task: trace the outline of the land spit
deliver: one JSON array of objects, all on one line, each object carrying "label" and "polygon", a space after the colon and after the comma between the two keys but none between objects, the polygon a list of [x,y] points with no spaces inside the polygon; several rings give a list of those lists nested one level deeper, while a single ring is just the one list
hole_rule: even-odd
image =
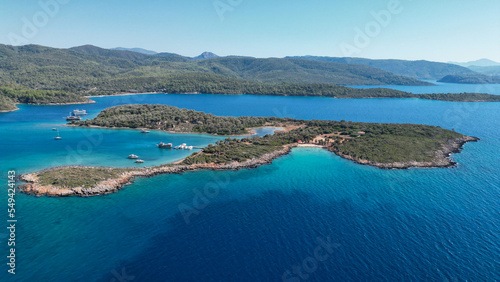
[{"label": "land spit", "polygon": [[433,161],[429,162],[407,162],[379,163],[356,158],[333,151],[331,147],[315,144],[293,144],[285,145],[282,149],[251,159],[241,162],[233,162],[225,164],[217,164],[213,163],[184,165],[181,161],[171,164],[151,167],[132,169],[122,173],[117,177],[113,177],[99,182],[95,185],[91,187],[66,187],[54,185],[41,185],[39,175],[42,173],[63,168],[72,168],[78,170],[94,169],[98,167],[74,166],[59,167],[37,172],[20,175],[20,179],[29,183],[20,187],[20,190],[25,193],[40,196],[80,196],[85,197],[112,193],[133,182],[136,177],[150,177],[161,174],[179,174],[187,171],[204,170],[235,170],[247,168],[254,168],[262,165],[271,163],[274,159],[287,154],[295,147],[320,147],[328,149],[343,158],[351,160],[359,164],[373,166],[384,169],[406,169],[416,167],[424,168],[439,167],[451,167],[457,164],[450,159],[451,154],[460,152],[465,143],[479,141],[477,137],[464,136],[464,137],[451,140],[435,153],[435,157]]}]

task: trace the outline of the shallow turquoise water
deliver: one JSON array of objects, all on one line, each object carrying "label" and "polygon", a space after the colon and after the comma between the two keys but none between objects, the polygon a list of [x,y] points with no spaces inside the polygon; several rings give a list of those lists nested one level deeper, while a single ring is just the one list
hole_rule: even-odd
[{"label": "shallow turquoise water", "polygon": [[[336,244],[326,260],[311,265],[303,274],[311,281],[423,280],[442,281],[492,281],[499,279],[500,227],[500,174],[498,149],[500,145],[500,103],[460,103],[404,99],[339,100],[324,98],[205,95],[168,95],[156,94],[96,98],[97,104],[77,106],[22,106],[20,111],[0,115],[1,181],[6,181],[5,170],[16,169],[19,173],[70,163],[130,166],[126,156],[133,153],[145,158],[148,165],[179,159],[189,152],[180,151],[162,152],[153,146],[158,141],[204,145],[220,138],[207,135],[174,135],[158,132],[143,134],[133,130],[86,129],[61,127],[62,119],[71,109],[84,107],[93,116],[108,106],[127,103],[161,103],[223,115],[286,116],[309,119],[339,119],[373,122],[408,122],[438,125],[481,138],[480,142],[467,144],[463,152],[452,157],[460,164],[456,168],[436,169],[382,170],[353,163],[320,149],[300,148],[268,165],[249,170],[213,172],[203,171],[139,179],[118,193],[90,198],[40,198],[17,194],[17,281],[124,281],[123,274],[138,281],[182,281],[217,280],[260,281],[281,280],[284,273],[313,255],[319,238]],[[63,141],[54,141],[52,127],[60,128]],[[2,251],[6,255],[5,234],[0,232]],[[2,193],[0,203],[6,204],[6,193]],[[3,263],[1,276],[8,270]]]}]

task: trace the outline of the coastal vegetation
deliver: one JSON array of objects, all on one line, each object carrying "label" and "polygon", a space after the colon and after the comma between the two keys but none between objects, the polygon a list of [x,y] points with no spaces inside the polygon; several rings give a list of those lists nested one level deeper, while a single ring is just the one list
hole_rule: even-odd
[{"label": "coastal vegetation", "polygon": [[422,162],[431,161],[435,156],[435,152],[447,141],[463,137],[460,133],[428,125],[367,123],[343,121],[304,120],[270,117],[220,117],[210,114],[163,105],[149,105],[125,105],[109,108],[103,111],[94,119],[76,122],[77,126],[94,126],[128,128],[146,128],[170,131],[208,133],[219,135],[241,134],[248,133],[249,128],[268,125],[292,128],[283,132],[279,131],[272,135],[239,139],[225,139],[207,147],[185,160],[184,164],[203,163],[224,163],[232,161],[244,161],[272,151],[285,145],[297,143],[313,143],[325,146],[332,151],[341,154],[364,160],[383,163],[398,162]]},{"label": "coastal vegetation", "polygon": [[39,105],[44,104],[54,104],[77,103],[86,103],[93,102],[89,99],[84,97],[67,91],[49,90],[44,90],[32,89],[16,86],[0,86],[0,111],[12,111],[18,108],[14,105],[18,103]]},{"label": "coastal vegetation", "polygon": [[115,178],[124,173],[133,170],[128,168],[112,168],[80,167],[63,167],[51,170],[43,171],[38,174],[40,185],[53,185],[66,188],[73,187],[91,187],[98,183],[107,179]]},{"label": "coastal vegetation", "polygon": [[220,135],[227,135],[246,134],[248,128],[263,126],[267,121],[282,120],[277,118],[241,117],[223,117],[187,109],[180,109],[176,107],[164,105],[149,105],[126,105],[109,108],[104,110],[94,119],[76,122],[75,125],[86,126],[91,126],[129,128],[143,128],[156,129],[174,132],[187,132],[206,133]]},{"label": "coastal vegetation", "polygon": [[269,163],[274,159],[289,152],[294,147],[304,145],[322,147],[344,158],[363,164],[384,168],[437,167],[448,167],[456,164],[448,158],[451,153],[458,152],[464,143],[479,139],[435,126],[410,124],[369,123],[344,121],[309,120],[269,117],[221,117],[201,112],[162,105],[122,105],[106,109],[94,119],[72,123],[72,126],[99,126],[117,128],[145,128],[181,132],[195,132],[225,135],[248,133],[254,126],[271,126],[280,127],[284,130],[263,136],[249,136],[236,138],[226,137],[192,154],[180,162],[152,167],[134,168],[79,167],[75,166],[54,168],[35,173],[21,175],[21,179],[29,183],[21,187],[22,192],[39,195],[66,196],[76,195],[89,196],[114,192],[130,182],[136,177],[147,177],[165,173],[179,173],[201,169],[221,170],[250,168]]}]

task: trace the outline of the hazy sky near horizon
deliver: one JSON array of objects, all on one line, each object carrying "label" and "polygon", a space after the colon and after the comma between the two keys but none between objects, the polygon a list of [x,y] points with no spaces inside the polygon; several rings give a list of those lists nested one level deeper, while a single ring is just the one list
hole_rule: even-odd
[{"label": "hazy sky near horizon", "polygon": [[89,44],[105,48],[122,47],[139,47],[160,52],[170,52],[193,57],[204,51],[210,51],[222,56],[229,55],[244,55],[258,57],[278,57],[300,55],[407,59],[412,60],[423,59],[437,61],[466,61],[487,58],[500,62],[500,1],[492,0],[467,1],[463,0],[360,0],[352,1],[322,0],[302,1],[226,0],[140,1],[124,0],[94,1],[57,0],[23,1],[0,0],[2,4],[0,15],[0,43],[14,45],[35,44],[63,48]]}]

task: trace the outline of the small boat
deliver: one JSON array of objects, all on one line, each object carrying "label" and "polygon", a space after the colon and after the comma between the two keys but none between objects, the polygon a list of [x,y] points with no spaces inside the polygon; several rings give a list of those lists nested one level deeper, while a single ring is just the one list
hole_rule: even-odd
[{"label": "small boat", "polygon": [[73,110],[72,115],[75,116],[87,115],[87,114],[86,110],[81,110],[75,109],[77,110]]},{"label": "small boat", "polygon": [[[61,136],[60,138],[59,131],[57,131],[58,135],[59,136],[54,137],[55,140],[61,140],[62,138]],[[57,129],[56,128],[56,130],[57,130]]]},{"label": "small boat", "polygon": [[137,159],[140,158],[136,155],[134,154],[132,154],[128,156],[128,159]]},{"label": "small boat", "polygon": [[57,131],[57,128],[52,128],[53,131]]},{"label": "small boat", "polygon": [[172,143],[167,143],[159,142],[161,143],[157,144],[158,148],[172,148]]},{"label": "small boat", "polygon": [[142,128],[141,133],[150,133],[150,131],[143,129]]},{"label": "small boat", "polygon": [[68,121],[72,121],[81,120],[81,117],[79,116],[67,116],[66,119]]},{"label": "small boat", "polygon": [[136,163],[144,163],[144,160],[139,159],[134,162]]}]

